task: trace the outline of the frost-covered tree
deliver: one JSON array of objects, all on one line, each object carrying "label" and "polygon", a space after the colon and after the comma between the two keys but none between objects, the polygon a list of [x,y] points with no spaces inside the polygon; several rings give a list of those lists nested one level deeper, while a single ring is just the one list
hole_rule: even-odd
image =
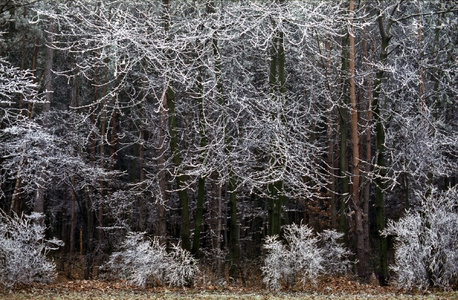
[{"label": "frost-covered tree", "polygon": [[[35,76],[33,71],[28,69],[18,68],[4,58],[0,56],[0,122],[2,130],[0,134],[2,135],[2,145],[0,150],[4,160],[8,160],[7,147],[5,143],[4,135],[8,129],[14,131],[19,123],[27,122],[27,112],[24,108],[28,105],[38,104],[44,102],[38,91],[39,85],[35,83]],[[13,164],[11,171],[2,166],[3,172],[1,182],[2,186],[7,180],[10,174],[18,178],[22,177],[18,173],[18,168],[20,169],[22,159],[19,157],[25,153],[23,148],[18,155],[17,164]],[[3,186],[0,190],[0,197],[5,197]],[[0,31],[0,44],[2,41]],[[9,210],[5,206],[4,210]]]},{"label": "frost-covered tree", "polygon": [[402,218],[397,221],[389,221],[386,228],[382,233],[386,236],[393,235],[395,242],[395,260],[391,268],[395,273],[395,283],[399,288],[410,289],[416,288],[423,289],[432,286],[446,288],[458,281],[458,234],[456,229],[458,225],[458,189],[454,187],[444,191],[432,190],[429,195],[425,197],[418,193],[420,205],[417,209],[408,210]]},{"label": "frost-covered tree", "polygon": [[33,213],[30,215],[24,215],[20,217],[14,213],[12,217],[0,210],[0,287],[9,288],[23,284],[29,284],[34,282],[47,283],[53,280],[57,275],[55,263],[47,258],[47,254],[52,250],[56,250],[63,245],[62,241],[56,239],[48,240],[45,237],[45,227],[40,224],[39,220],[45,217],[41,214]]},{"label": "frost-covered tree", "polygon": [[380,110],[379,118],[384,124],[386,146],[384,178],[379,178],[379,187],[398,187],[395,193],[401,192],[406,206],[415,205],[418,198],[415,191],[426,193],[432,183],[436,184],[440,181],[455,176],[457,165],[457,149],[456,118],[450,116],[457,110],[450,100],[450,96],[456,93],[456,85],[451,83],[456,80],[457,63],[448,59],[456,49],[452,45],[453,39],[450,34],[456,27],[456,13],[447,2],[440,1],[416,1],[399,3],[397,17],[387,21],[391,36],[387,44],[387,52],[385,58],[378,67],[388,80],[379,83],[379,98],[386,103],[386,107]]},{"label": "frost-covered tree", "polygon": [[328,274],[346,274],[350,269],[352,263],[349,259],[352,253],[336,241],[344,234],[328,230],[318,234],[314,234],[313,230],[306,225],[299,225],[293,224],[284,226],[284,243],[279,240],[278,236],[268,236],[263,247],[267,252],[262,269],[264,278],[263,281],[268,288],[276,290],[280,289],[282,284],[295,284],[296,278],[301,280],[302,284],[316,279],[319,275]]}]

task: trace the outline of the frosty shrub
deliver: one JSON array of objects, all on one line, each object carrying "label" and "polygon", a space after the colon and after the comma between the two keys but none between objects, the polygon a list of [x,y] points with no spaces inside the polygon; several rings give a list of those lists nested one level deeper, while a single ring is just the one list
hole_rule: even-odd
[{"label": "frosty shrub", "polygon": [[8,289],[21,284],[28,284],[33,282],[44,283],[52,281],[56,275],[56,267],[54,262],[48,260],[46,257],[50,250],[55,250],[62,246],[63,242],[59,240],[45,240],[45,227],[41,225],[39,221],[43,218],[43,214],[34,213],[20,217],[16,215],[10,217],[4,212],[0,210],[0,285]]},{"label": "frosty shrub", "polygon": [[420,207],[416,210],[407,211],[404,217],[397,221],[390,221],[382,234],[386,236],[393,235],[395,240],[395,263],[389,267],[396,273],[395,281],[398,287],[408,289],[416,288],[423,289],[432,286],[446,288],[458,279],[458,206],[458,192],[456,187],[444,192],[433,190],[427,198],[422,198]]},{"label": "frosty shrub", "polygon": [[322,266],[326,274],[330,274],[335,275],[344,274],[348,273],[353,265],[353,263],[349,258],[354,254],[341,244],[338,240],[344,236],[344,233],[341,233],[334,230],[324,230],[323,232],[318,234],[319,238],[319,245],[322,251],[321,253],[323,258],[322,262]]},{"label": "frosty shrub", "polygon": [[293,224],[284,227],[284,237],[288,244],[287,259],[289,263],[289,269],[291,269],[293,277],[298,273],[300,278],[304,284],[307,280],[314,280],[323,270],[322,264],[323,260],[322,250],[318,246],[318,238],[314,236],[312,229],[305,225],[299,225]]},{"label": "frosty shrub", "polygon": [[281,283],[293,283],[298,276],[303,285],[309,280],[314,280],[317,276],[330,273],[334,274],[347,272],[352,263],[347,259],[352,253],[343,247],[336,241],[342,235],[334,231],[326,231],[321,234],[315,235],[312,230],[306,225],[299,225],[293,224],[284,227],[284,237],[285,243],[282,243],[277,236],[268,236],[263,247],[267,252],[262,270],[264,276],[263,281],[268,288],[275,290],[281,289]]},{"label": "frosty shrub", "polygon": [[269,289],[278,290],[281,286],[281,282],[284,277],[289,276],[292,272],[291,268],[289,264],[290,263],[286,247],[279,241],[277,236],[268,236],[264,245],[264,250],[266,248],[267,254],[264,260],[264,265],[262,268],[263,274],[264,276],[263,281]]},{"label": "frosty shrub", "polygon": [[126,237],[125,241],[122,243],[120,251],[112,254],[107,264],[108,269],[131,284],[143,287],[150,281],[157,281],[174,286],[184,286],[190,284],[193,280],[198,271],[197,262],[189,252],[178,246],[173,246],[171,252],[167,253],[165,246],[160,244],[158,239],[150,240],[144,237],[144,233],[130,232]]},{"label": "frosty shrub", "polygon": [[198,271],[196,259],[192,256],[190,252],[182,248],[178,245],[172,245],[172,251],[168,255],[168,264],[165,276],[166,281],[169,285],[176,286],[184,286],[188,285],[192,282]]}]

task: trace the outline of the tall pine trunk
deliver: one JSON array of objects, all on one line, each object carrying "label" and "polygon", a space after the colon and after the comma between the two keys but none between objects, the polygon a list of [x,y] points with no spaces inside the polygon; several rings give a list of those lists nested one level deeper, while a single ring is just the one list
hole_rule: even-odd
[{"label": "tall pine trunk", "polygon": [[340,186],[339,209],[339,220],[338,229],[345,234],[344,238],[347,245],[348,243],[347,202],[350,193],[348,175],[348,159],[347,155],[348,141],[347,133],[348,129],[348,118],[346,106],[348,102],[346,78],[345,78],[348,71],[348,51],[347,47],[348,41],[348,34],[342,38],[342,66],[341,70],[343,79],[342,80],[342,99],[338,109],[339,113],[339,128],[340,140],[339,163],[339,178]]},{"label": "tall pine trunk", "polygon": [[350,0],[350,12],[349,27],[349,54],[348,58],[349,74],[348,78],[349,84],[350,116],[351,114],[351,132],[352,154],[352,205],[355,212],[356,242],[356,252],[358,261],[357,266],[358,276],[364,281],[368,281],[370,273],[369,264],[369,249],[367,249],[369,236],[368,227],[364,226],[365,220],[368,216],[364,212],[365,203],[360,196],[360,153],[358,121],[358,111],[356,94],[355,71],[355,35],[356,33],[353,25],[354,11],[354,0]]}]

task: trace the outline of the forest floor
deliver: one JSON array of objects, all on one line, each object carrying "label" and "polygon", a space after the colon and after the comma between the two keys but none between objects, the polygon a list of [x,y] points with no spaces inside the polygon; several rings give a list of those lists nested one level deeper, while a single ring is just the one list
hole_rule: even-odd
[{"label": "forest floor", "polygon": [[208,284],[186,289],[159,287],[142,289],[126,285],[122,282],[111,282],[95,280],[61,280],[57,283],[45,285],[35,285],[19,288],[12,291],[0,291],[0,299],[10,299],[14,300],[27,299],[43,300],[48,299],[66,299],[70,300],[83,299],[117,300],[126,299],[208,299],[248,299],[252,300],[271,299],[290,299],[294,300],[303,299],[458,299],[458,291],[426,291],[410,293],[406,293],[391,287],[382,288],[373,284],[363,284],[343,278],[328,278],[299,289],[284,290],[277,292],[272,292],[262,288],[235,286],[237,285],[216,286]]}]

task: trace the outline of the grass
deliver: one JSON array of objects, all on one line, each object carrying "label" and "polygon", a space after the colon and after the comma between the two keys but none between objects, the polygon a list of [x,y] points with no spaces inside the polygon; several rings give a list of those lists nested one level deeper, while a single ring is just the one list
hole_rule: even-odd
[{"label": "grass", "polygon": [[0,289],[0,300],[20,300],[27,299],[40,300],[51,299],[55,300],[98,299],[102,300],[149,299],[204,299],[208,300],[219,299],[273,300],[326,299],[458,299],[458,291],[451,291],[447,292],[435,291],[416,292],[411,294],[403,293],[393,287],[380,287],[377,283],[363,284],[345,277],[328,277],[322,279],[314,284],[307,284],[295,290],[283,290],[275,293],[262,288],[261,284],[245,287],[234,285],[214,285],[209,282],[199,284],[192,288],[186,289],[161,287],[149,288],[140,288],[128,285],[123,281],[83,280],[70,280],[63,278],[52,284],[23,286],[10,292]]},{"label": "grass", "polygon": [[180,290],[170,290],[164,289],[157,291],[151,289],[147,290],[102,290],[96,289],[77,291],[71,291],[63,289],[39,289],[33,288],[20,291],[0,293],[0,299],[19,300],[27,299],[42,300],[46,299],[61,300],[87,299],[114,300],[129,299],[133,300],[148,299],[217,299],[234,299],[265,300],[270,299],[274,300],[287,299],[295,300],[304,299],[458,299],[458,292],[447,292],[411,295],[390,293],[377,295],[359,294],[321,294],[315,293],[285,292],[271,293],[267,291],[249,292],[245,291],[229,290],[208,291],[190,290],[186,291]]}]

